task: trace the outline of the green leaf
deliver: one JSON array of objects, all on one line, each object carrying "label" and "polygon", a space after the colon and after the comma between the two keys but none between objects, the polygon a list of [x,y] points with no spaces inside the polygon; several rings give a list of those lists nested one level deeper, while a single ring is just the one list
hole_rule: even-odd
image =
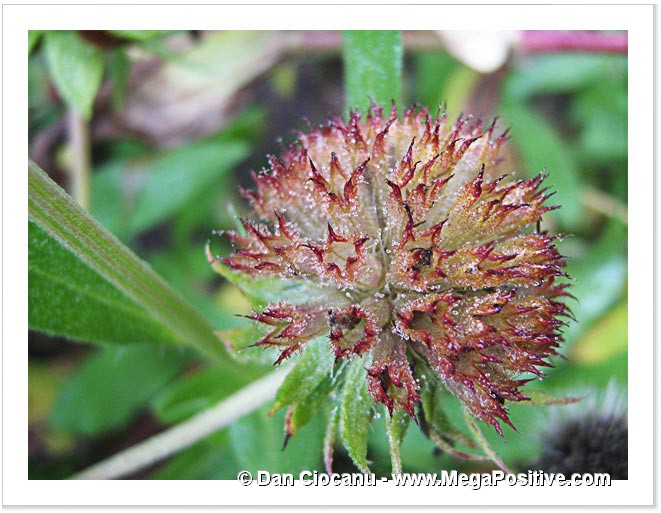
[{"label": "green leaf", "polygon": [[[423,374],[420,378],[420,400],[422,411],[420,418],[420,426],[425,435],[437,445],[441,450],[464,458],[477,459],[475,455],[455,449],[450,441],[474,448],[475,444],[465,433],[452,424],[444,408],[451,404],[446,393],[444,402],[443,393],[440,388],[441,384],[438,380],[429,378],[432,374]],[[432,372],[430,368],[427,372]]]},{"label": "green leaf", "polygon": [[392,473],[402,473],[402,465],[400,453],[400,448],[410,422],[410,416],[401,410],[396,409],[391,416],[386,419],[386,427],[388,436],[391,458]]},{"label": "green leaf", "polygon": [[133,172],[128,162],[121,158],[113,160],[94,169],[91,180],[91,212],[94,218],[100,222],[104,227],[120,239],[125,241],[130,238],[130,223],[135,194],[133,190],[139,180],[138,172]]},{"label": "green leaf", "polygon": [[178,341],[169,330],[91,269],[81,264],[80,260],[34,223],[28,222],[29,245],[28,250],[28,283],[29,301],[28,318],[30,328],[76,340],[115,344],[125,344],[145,342],[164,343]]},{"label": "green leaf", "polygon": [[246,325],[248,321],[237,314],[246,313],[240,310],[240,301],[245,300],[237,290],[236,294],[240,297],[234,299],[230,305],[224,304],[209,294],[208,287],[213,280],[215,276],[204,255],[201,246],[189,243],[185,249],[175,251],[170,248],[150,254],[149,262],[157,273],[165,279],[171,287],[181,294],[184,299],[206,318],[211,326],[216,330],[225,330]]},{"label": "green leaf", "polygon": [[500,469],[507,473],[513,473],[511,469],[508,468],[500,457],[494,450],[488,442],[484,435],[475,421],[468,411],[464,409],[464,415],[465,421],[477,445],[481,448],[485,455],[489,457]]},{"label": "green leaf", "polygon": [[626,241],[627,229],[618,222],[613,221],[606,231],[598,240],[585,250],[585,254],[569,260],[567,270],[573,279],[572,286],[569,291],[579,300],[569,302],[577,321],[570,323],[565,330],[564,336],[567,343],[573,343],[587,329],[607,312],[618,300],[622,295],[626,285],[627,275]]},{"label": "green leaf", "polygon": [[347,111],[358,107],[364,112],[369,108],[371,100],[377,104],[388,106],[393,99],[399,106],[401,101],[402,85],[403,48],[400,31],[345,31],[343,37],[344,81],[346,97],[345,104]]},{"label": "green leaf", "polygon": [[51,73],[58,90],[66,102],[88,120],[92,113],[92,106],[103,77],[104,61],[102,53],[93,45],[85,41],[73,31],[47,31],[44,35],[46,47],[46,53]]},{"label": "green leaf", "polygon": [[[174,161],[191,156],[181,171],[191,174],[195,190],[188,191],[183,197],[183,202],[173,212],[171,205],[163,201],[162,212],[153,204],[157,211],[150,214],[154,222],[172,217],[171,237],[174,245],[181,248],[190,246],[191,232],[210,232],[219,225],[214,212],[219,204],[219,195],[223,198],[220,204],[228,202],[234,187],[230,184],[231,174],[226,163],[205,163],[200,160],[194,151],[184,147],[155,154],[135,141],[125,140],[112,144],[110,161],[95,169],[92,178],[92,215],[122,240],[129,240],[137,234],[132,226],[136,208],[141,208],[139,202],[152,172]],[[249,143],[256,137],[259,127],[263,126],[265,119],[264,112],[257,109],[246,109],[218,134],[204,141],[192,143],[193,149],[202,146],[218,150],[227,143],[234,145],[238,141]],[[216,178],[201,190],[197,182],[199,178],[206,179],[199,174],[206,168],[211,173],[217,173]],[[206,149],[198,156],[203,159],[209,153]],[[203,259],[198,249],[197,255]]]},{"label": "green leaf", "polygon": [[363,358],[357,358],[350,363],[341,397],[339,424],[340,433],[343,443],[355,465],[363,472],[369,473],[367,458],[367,440],[370,427],[375,411],[375,404],[368,392],[365,367],[366,363]]},{"label": "green leaf", "polygon": [[332,372],[334,357],[329,348],[327,336],[323,336],[308,342],[301,356],[287,376],[277,392],[271,414],[284,407],[304,399]]},{"label": "green leaf", "polygon": [[583,398],[567,397],[560,397],[535,390],[525,390],[525,396],[529,397],[530,401],[513,402],[512,404],[524,405],[543,406],[565,405],[581,401]]},{"label": "green leaf", "polygon": [[204,369],[194,374],[184,376],[173,382],[160,392],[153,402],[153,409],[160,420],[167,424],[173,424],[184,420],[216,404],[221,400],[247,385],[264,374],[264,370],[257,367],[245,365],[239,365],[235,362],[223,362]]},{"label": "green leaf", "polygon": [[568,364],[561,366],[544,380],[544,389],[548,388],[557,393],[563,393],[574,390],[584,390],[586,386],[599,387],[606,387],[610,381],[614,381],[624,386],[628,384],[628,351],[621,351],[606,360],[591,362],[584,362],[575,365],[571,359]]},{"label": "green leaf", "polygon": [[545,94],[560,94],[574,92],[596,83],[602,82],[610,77],[622,74],[626,75],[627,69],[627,58],[622,56],[579,54],[558,54],[556,55],[540,55],[529,59],[510,73],[504,85],[503,95],[510,101],[518,102],[534,95]]},{"label": "green leaf", "polygon": [[[408,429],[399,449],[400,457],[406,472],[431,472],[446,465],[447,456],[438,454],[432,441],[415,425],[414,427]],[[381,415],[374,423],[371,435],[369,439],[369,452],[374,462],[371,467],[378,474],[389,476],[392,471],[392,453],[386,425],[389,419],[386,415]]]},{"label": "green leaf", "polygon": [[570,356],[573,362],[589,364],[593,364],[606,361],[618,353],[626,352],[628,347],[628,304],[626,301],[613,309],[596,323],[572,346]]},{"label": "green leaf", "polygon": [[151,346],[136,346],[122,348],[108,347],[99,350],[74,371],[62,388],[51,415],[50,420],[54,427],[77,435],[96,436],[124,427],[153,396],[160,389],[170,381],[182,370],[188,359],[183,352]]},{"label": "green leaf", "polygon": [[217,331],[216,334],[218,338],[227,348],[232,358],[241,363],[252,363],[262,365],[273,365],[279,354],[277,350],[269,347],[261,348],[249,347],[261,339],[264,335],[259,326],[252,321],[247,324],[230,329]]},{"label": "green leaf", "polygon": [[414,55],[415,73],[416,73],[414,99],[419,103],[433,109],[448,98],[445,92],[450,76],[457,70],[463,66],[445,51],[424,51]]},{"label": "green leaf", "polygon": [[447,115],[449,119],[453,119],[459,116],[463,110],[470,96],[475,89],[475,85],[480,77],[480,74],[468,66],[462,65],[458,65],[446,79],[443,94],[443,100],[445,101],[447,109]]},{"label": "green leaf", "polygon": [[132,233],[139,233],[166,219],[185,205],[191,199],[216,183],[236,165],[248,155],[249,147],[246,143],[234,140],[211,140],[189,146],[166,155],[150,167],[145,185],[138,197],[131,225]]},{"label": "green leaf", "polygon": [[28,56],[30,55],[37,44],[41,38],[44,31],[42,30],[28,30]]},{"label": "green leaf", "polygon": [[441,433],[445,433],[451,430],[449,421],[442,408],[440,398],[437,381],[431,379],[424,374],[420,379],[420,395],[423,417],[421,420],[421,426],[423,430],[428,430],[429,427],[435,428]]},{"label": "green leaf", "polygon": [[[581,127],[578,150],[581,157],[594,166],[607,166],[622,170],[622,174],[626,175],[626,160],[628,152],[628,97],[626,67],[624,72],[618,80],[601,80],[572,97],[571,116],[572,122]],[[603,176],[603,170],[598,168],[599,177]]]},{"label": "green leaf", "polygon": [[207,260],[215,271],[228,281],[237,287],[255,307],[259,307],[282,300],[286,298],[294,304],[299,304],[319,296],[320,291],[319,287],[312,289],[303,282],[273,278],[259,278],[235,271],[221,263],[211,250],[211,243],[208,243],[206,249]]},{"label": "green leaf", "polygon": [[143,41],[148,40],[154,37],[159,35],[166,34],[173,31],[161,30],[110,30],[111,33],[116,36],[124,39],[128,39],[136,41]]},{"label": "green leaf", "polygon": [[242,469],[250,471],[255,475],[258,470],[266,470],[272,473],[290,472],[296,475],[305,470],[315,470],[320,467],[324,432],[321,418],[316,419],[295,437],[291,439],[283,451],[283,443],[285,436],[283,429],[284,423],[284,411],[272,416],[268,416],[266,408],[261,408],[252,414],[241,419],[230,425],[229,430],[235,457]]},{"label": "green leaf", "polygon": [[303,399],[289,408],[288,415],[288,422],[287,431],[290,436],[295,435],[300,429],[306,425],[321,411],[333,389],[334,380],[328,375],[320,384]]},{"label": "green leaf", "polygon": [[112,83],[112,105],[114,110],[118,111],[123,107],[130,72],[131,64],[128,56],[125,50],[121,48],[116,48],[111,54],[109,58],[108,69],[108,74]]},{"label": "green leaf", "polygon": [[582,219],[582,212],[580,200],[581,182],[579,174],[568,147],[552,126],[541,115],[531,108],[523,104],[517,103],[506,103],[501,106],[501,112],[509,125],[513,142],[519,152],[529,172],[535,174],[548,169],[549,176],[545,182],[552,190],[557,191],[557,195],[553,198],[553,203],[562,207],[554,212],[564,225],[570,227],[576,227]]},{"label": "green leaf", "polygon": [[[70,255],[68,261],[71,265],[66,269],[51,269],[61,281],[67,282],[67,275],[76,278],[88,276],[93,273],[108,284],[102,291],[113,287],[124,299],[124,303],[132,303],[143,312],[145,317],[158,324],[180,344],[195,347],[214,357],[226,357],[227,353],[205,320],[175,293],[171,288],[142,261],[82,209],[33,162],[29,162],[29,220]],[[59,306],[66,309],[74,324],[70,329],[77,331],[79,337],[92,341],[103,341],[92,325],[87,332],[75,326],[75,314],[79,314],[90,306],[85,303],[74,303],[64,302],[37,281],[35,290],[40,295],[28,297],[31,308],[48,308],[49,303],[55,308]],[[143,333],[138,333],[132,341],[140,343]],[[59,315],[61,311],[54,309]]]},{"label": "green leaf", "polygon": [[[150,477],[154,479],[165,480],[234,480],[241,469],[227,440],[226,429],[198,443],[174,457],[162,468]],[[217,442],[221,433],[224,444]]]},{"label": "green leaf", "polygon": [[452,424],[443,407],[449,405],[451,401],[445,401],[445,406],[443,403],[443,394],[440,388],[440,382],[429,378],[430,374],[421,376],[419,381],[420,385],[420,396],[422,409],[421,424],[421,428],[426,435],[431,437],[433,431],[439,436],[460,443],[469,447],[474,446],[469,438]]}]

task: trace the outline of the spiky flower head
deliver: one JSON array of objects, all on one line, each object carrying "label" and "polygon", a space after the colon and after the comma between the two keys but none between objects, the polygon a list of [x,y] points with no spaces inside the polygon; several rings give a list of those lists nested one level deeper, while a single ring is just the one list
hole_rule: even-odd
[{"label": "spiky flower head", "polygon": [[542,186],[543,175],[521,181],[501,172],[499,154],[508,137],[476,119],[463,117],[450,124],[443,113],[432,118],[427,110],[411,109],[400,117],[394,105],[389,114],[374,105],[365,117],[354,111],[347,123],[337,118],[322,127],[299,134],[299,141],[279,158],[269,157],[270,168],[254,176],[257,189],[245,192],[258,220],[244,220],[242,233],[226,232],[234,247],[233,255],[219,260],[229,268],[253,276],[265,276],[304,282],[317,296],[301,305],[295,298],[270,305],[251,317],[269,327],[267,335],[255,346],[273,346],[281,351],[276,365],[304,347],[312,339],[325,334],[337,360],[366,356],[369,395],[391,410],[403,410],[415,419],[422,378],[426,371],[462,401],[468,411],[502,433],[499,420],[511,425],[505,402],[527,400],[520,389],[556,351],[561,339],[559,329],[568,310],[559,299],[566,294],[556,278],[563,276],[564,261],[554,245],[556,238],[535,229],[544,214],[556,207],[544,205],[548,195]]}]

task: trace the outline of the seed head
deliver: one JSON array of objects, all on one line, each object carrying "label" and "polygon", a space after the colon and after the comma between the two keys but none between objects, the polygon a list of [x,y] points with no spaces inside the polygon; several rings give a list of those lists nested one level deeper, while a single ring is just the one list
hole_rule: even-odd
[{"label": "seed head", "polygon": [[541,439],[542,450],[538,460],[529,466],[534,470],[542,470],[548,473],[562,473],[567,476],[576,473],[608,473],[612,479],[628,479],[628,427],[627,390],[620,387],[612,380],[603,391],[589,389],[584,391],[585,400],[567,407],[546,419]]},{"label": "seed head", "polygon": [[463,117],[449,124],[444,114],[431,117],[427,110],[410,110],[400,117],[394,106],[388,115],[374,105],[364,119],[355,111],[347,123],[338,118],[304,135],[279,158],[269,156],[269,169],[254,176],[257,189],[245,192],[257,220],[243,220],[244,233],[226,232],[234,247],[233,254],[220,260],[228,267],[255,276],[267,276],[303,282],[316,291],[316,298],[304,304],[281,302],[251,316],[271,329],[255,346],[272,346],[282,351],[276,363],[305,348],[307,341],[325,334],[337,360],[371,354],[367,376],[369,394],[391,411],[401,409],[415,419],[420,390],[418,361],[456,395],[472,415],[488,423],[502,434],[500,421],[510,424],[505,402],[527,400],[520,389],[556,351],[561,339],[562,316],[571,315],[559,298],[567,295],[557,278],[563,275],[564,261],[554,245],[556,238],[534,229],[545,213],[557,207],[546,206],[547,189],[541,188],[544,175],[521,181],[501,172],[499,152],[507,140],[506,134],[495,134],[495,122],[486,128],[481,121]]}]

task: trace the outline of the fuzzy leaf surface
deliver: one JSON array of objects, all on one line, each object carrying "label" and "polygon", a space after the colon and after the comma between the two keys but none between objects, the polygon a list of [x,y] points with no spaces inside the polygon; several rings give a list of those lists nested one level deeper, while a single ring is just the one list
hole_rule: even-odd
[{"label": "fuzzy leaf surface", "polygon": [[363,472],[368,473],[369,469],[367,459],[367,441],[371,423],[374,416],[374,401],[368,393],[365,366],[365,362],[361,357],[352,361],[348,370],[341,398],[340,406],[339,429],[343,443],[355,465]]},{"label": "fuzzy leaf surface", "polygon": [[[126,319],[130,325],[122,335],[122,342],[161,341],[196,347],[209,355],[226,358],[227,353],[205,320],[177,294],[148,266],[81,208],[35,164],[29,162],[29,221],[39,229],[32,228],[33,235],[30,267],[33,273],[30,282],[30,327],[63,336],[96,342],[115,342],[116,326],[103,323],[97,326],[92,320],[100,318],[99,306],[103,315],[114,309],[115,319]],[[45,266],[46,262],[39,253],[44,247],[65,264],[63,268]],[[47,312],[59,311],[58,317],[66,316],[66,322],[49,320]],[[91,302],[81,300],[92,296],[97,301]],[[139,328],[141,316],[145,320],[144,327]],[[54,290],[48,287],[54,283],[59,284]],[[135,332],[130,331],[131,326],[136,328]]]}]

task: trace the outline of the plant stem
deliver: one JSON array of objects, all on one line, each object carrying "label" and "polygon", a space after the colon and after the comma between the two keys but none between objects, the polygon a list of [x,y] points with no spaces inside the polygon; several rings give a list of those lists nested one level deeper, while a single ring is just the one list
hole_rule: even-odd
[{"label": "plant stem", "polygon": [[283,367],[252,383],[209,409],[130,448],[94,465],[72,477],[72,479],[116,479],[129,475],[164,459],[190,446],[240,418],[250,413],[273,398],[276,392],[289,370]]},{"label": "plant stem", "polygon": [[402,465],[400,451],[401,439],[393,432],[396,428],[394,423],[399,421],[391,415],[389,418],[386,418],[386,429],[390,448],[391,466],[391,470],[393,474],[402,474]]},{"label": "plant stem", "polygon": [[377,105],[388,106],[393,100],[398,106],[401,102],[402,84],[403,49],[400,31],[344,31],[343,36],[343,51],[345,94],[345,108],[348,113],[355,108],[359,108],[365,113],[373,100]]},{"label": "plant stem", "polygon": [[69,114],[69,136],[71,153],[70,166],[70,185],[73,198],[78,202],[81,207],[89,211],[91,195],[90,190],[91,161],[90,130],[88,121],[74,109],[70,109]]},{"label": "plant stem", "polygon": [[522,53],[540,53],[577,52],[612,53],[628,53],[628,32],[569,31],[521,31],[519,46]]}]

